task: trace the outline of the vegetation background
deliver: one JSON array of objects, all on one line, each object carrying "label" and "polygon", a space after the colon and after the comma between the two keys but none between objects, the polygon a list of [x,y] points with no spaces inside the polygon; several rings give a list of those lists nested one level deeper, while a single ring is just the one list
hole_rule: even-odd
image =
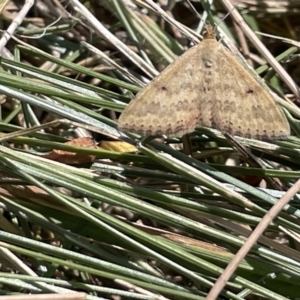
[{"label": "vegetation background", "polygon": [[[137,0],[70,1],[15,1],[2,2],[1,28],[9,33],[0,40],[1,59],[0,86],[1,99],[0,194],[0,279],[2,299],[19,296],[24,299],[61,299],[204,299],[216,280],[268,211],[300,177],[299,102],[296,85],[299,80],[300,1],[250,0],[232,1],[240,20],[237,25],[233,20],[233,11],[226,8],[229,1],[191,1],[192,7],[187,1]],[[167,139],[143,140],[135,135],[129,135],[125,142],[116,125],[120,113],[137,91],[192,45],[190,41],[198,38],[205,22],[217,24],[243,54],[247,61],[276,93],[290,123],[293,135],[282,141],[267,142],[241,139],[234,145],[217,131],[202,127],[184,139]],[[239,265],[218,299],[296,299],[300,294],[299,212],[300,194],[296,195],[269,226]],[[258,48],[257,40],[261,41],[271,53],[270,61],[278,60],[287,73],[276,72],[266,60],[266,52]],[[269,36],[257,34],[250,40],[248,33],[262,32]],[[176,26],[169,23],[173,19],[177,21]]]}]

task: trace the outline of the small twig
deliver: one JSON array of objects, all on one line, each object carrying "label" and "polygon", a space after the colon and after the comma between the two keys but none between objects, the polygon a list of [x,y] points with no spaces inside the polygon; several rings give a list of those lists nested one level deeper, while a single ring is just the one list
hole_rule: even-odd
[{"label": "small twig", "polygon": [[34,4],[34,0],[26,0],[25,4],[17,16],[13,21],[9,27],[4,33],[1,39],[0,40],[0,55],[2,55],[3,49],[15,31],[17,27],[21,24],[23,20],[26,16],[28,12],[33,5]]},{"label": "small twig", "polygon": [[248,45],[243,32],[239,26],[235,23],[234,22],[235,29],[237,33],[238,39],[239,39],[242,51],[242,52],[246,59],[248,64],[253,68],[253,63],[249,56],[250,53]]},{"label": "small twig", "polygon": [[275,218],[285,205],[289,203],[293,196],[299,191],[300,187],[300,178],[281,198],[269,211],[262,219],[256,228],[249,237],[245,243],[240,249],[235,256],[228,265],[220,277],[219,277],[214,286],[209,293],[206,298],[208,300],[216,299],[240,263],[251,249],[258,239],[262,234],[270,223]]}]

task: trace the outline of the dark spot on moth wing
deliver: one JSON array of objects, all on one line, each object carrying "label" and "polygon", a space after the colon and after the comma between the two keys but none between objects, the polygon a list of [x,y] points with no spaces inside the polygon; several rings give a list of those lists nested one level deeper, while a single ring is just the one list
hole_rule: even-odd
[{"label": "dark spot on moth wing", "polygon": [[205,77],[204,79],[204,83],[208,85],[212,82],[212,79],[209,77]]},{"label": "dark spot on moth wing", "polygon": [[278,131],[276,134],[275,130],[272,130],[271,133],[268,133],[268,130],[264,129],[257,129],[254,133],[249,127],[245,132],[240,126],[235,130],[231,129],[233,128],[228,127],[224,132],[227,132],[234,136],[238,136],[251,139],[256,139],[266,141],[283,139],[286,138],[287,134],[286,134],[282,131],[280,131],[281,135],[278,135]]},{"label": "dark spot on moth wing", "polygon": [[234,136],[238,136],[246,138],[256,138],[251,133],[251,131],[249,127],[246,131],[240,126],[239,126],[235,129],[234,129],[230,126],[229,126],[223,131],[230,134]]},{"label": "dark spot on moth wing", "polygon": [[246,91],[246,94],[253,94],[254,92],[254,90],[250,88]]},{"label": "dark spot on moth wing", "polygon": [[[191,107],[189,101],[186,99],[178,101],[174,108],[177,110],[173,113],[180,112],[187,112],[191,110]],[[183,123],[183,120],[182,121]]]},{"label": "dark spot on moth wing", "polygon": [[212,61],[205,58],[202,58],[204,67],[209,69],[213,66],[213,62]]},{"label": "dark spot on moth wing", "polygon": [[162,86],[161,88],[162,90],[167,91],[168,90],[166,86]]},{"label": "dark spot on moth wing", "polygon": [[223,85],[223,90],[226,91],[230,90],[230,85],[226,83]]},{"label": "dark spot on moth wing", "polygon": [[145,131],[146,135],[156,135],[154,136],[159,135],[157,136],[161,135],[161,126],[159,125],[154,129],[152,125],[149,125],[148,129]]},{"label": "dark spot on moth wing", "polygon": [[204,92],[205,93],[210,91],[211,90],[210,86],[203,86],[202,88],[202,92]]},{"label": "dark spot on moth wing", "polygon": [[226,100],[225,101],[223,105],[223,111],[226,113],[235,113],[236,111],[236,103],[234,101]]}]

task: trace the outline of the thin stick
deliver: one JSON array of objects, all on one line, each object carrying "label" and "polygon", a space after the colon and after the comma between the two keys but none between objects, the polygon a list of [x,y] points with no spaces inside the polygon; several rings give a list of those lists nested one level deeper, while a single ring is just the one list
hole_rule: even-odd
[{"label": "thin stick", "polygon": [[0,56],[2,53],[3,49],[15,31],[17,27],[21,24],[23,20],[26,16],[28,12],[33,5],[34,4],[34,0],[27,0],[21,10],[13,21],[9,27],[4,33],[0,40]]},{"label": "thin stick", "polygon": [[300,187],[300,178],[281,198],[270,210],[262,219],[256,228],[228,265],[220,277],[219,277],[214,286],[210,291],[206,298],[207,300],[211,300],[216,299],[240,263],[251,249],[258,239],[262,234],[270,223],[275,218],[285,205],[289,203],[293,196],[299,191]]}]

